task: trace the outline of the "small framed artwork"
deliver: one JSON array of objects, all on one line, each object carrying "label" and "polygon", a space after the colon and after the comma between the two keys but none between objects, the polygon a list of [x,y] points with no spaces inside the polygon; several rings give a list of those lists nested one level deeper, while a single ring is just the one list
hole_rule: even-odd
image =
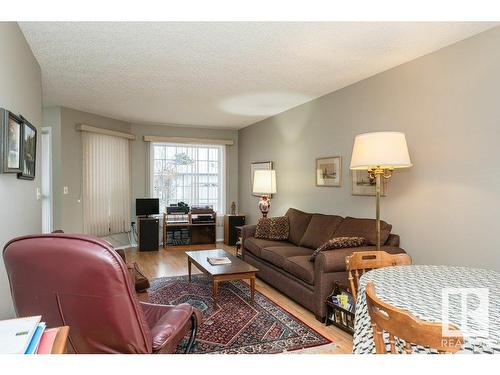
[{"label": "small framed artwork", "polygon": [[316,159],[316,186],[322,186],[341,187],[341,174],[342,162],[340,156],[336,156],[334,157],[330,157],[320,158]]},{"label": "small framed artwork", "polygon": [[[267,161],[265,162],[255,162],[251,163],[251,168],[250,181],[251,179],[250,192],[251,190],[253,196],[257,196],[259,197],[262,195],[257,194],[253,194],[253,186],[254,172],[257,170],[272,170],[273,168],[273,162],[271,161]],[[272,196],[269,197],[272,198]]]},{"label": "small framed artwork", "polygon": [[0,173],[19,173],[22,169],[21,151],[22,141],[22,126],[23,122],[22,119],[8,111],[0,108]]},{"label": "small framed artwork", "polygon": [[21,164],[22,168],[20,173],[18,173],[18,178],[23,179],[32,180],[35,178],[36,160],[36,152],[37,132],[36,127],[29,123],[26,119],[22,118],[23,122],[21,136],[22,134],[21,151]]},{"label": "small framed artwork", "polygon": [[[352,182],[352,195],[367,196],[376,196],[376,183],[375,179],[369,175],[368,171],[360,170],[351,170]],[[387,188],[388,186],[387,179],[383,178],[381,180],[381,196],[387,196]]]}]

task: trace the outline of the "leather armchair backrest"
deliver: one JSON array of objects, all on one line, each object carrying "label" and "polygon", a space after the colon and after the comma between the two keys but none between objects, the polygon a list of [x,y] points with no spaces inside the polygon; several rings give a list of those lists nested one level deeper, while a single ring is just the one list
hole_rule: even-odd
[{"label": "leather armchair backrest", "polygon": [[42,319],[50,327],[66,325],[70,326],[69,350],[78,353],[152,353],[152,340],[150,332],[137,298],[125,264],[108,242],[89,236],[62,234],[49,234],[16,238],[6,245],[3,252],[4,261],[9,279],[13,301],[18,316],[42,315]]}]

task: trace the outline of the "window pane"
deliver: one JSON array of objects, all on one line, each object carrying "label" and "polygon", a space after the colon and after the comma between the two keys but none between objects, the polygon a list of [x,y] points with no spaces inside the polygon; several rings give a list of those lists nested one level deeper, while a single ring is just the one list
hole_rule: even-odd
[{"label": "window pane", "polygon": [[212,148],[210,149],[209,150],[209,160],[216,161],[218,160],[218,150],[213,148]]},{"label": "window pane", "polygon": [[208,164],[209,164],[209,168],[208,172],[214,174],[218,173],[218,164],[219,163],[210,161]]},{"label": "window pane", "polygon": [[217,147],[178,145],[170,145],[158,143],[153,145],[153,178],[152,195],[160,199],[160,205],[162,212],[167,205],[183,201],[190,205],[203,205],[208,204],[213,205],[215,210],[221,210],[221,202],[219,201],[222,197],[221,186],[219,179],[221,172],[222,164],[220,160],[221,150]]},{"label": "window pane", "polygon": [[208,160],[208,149],[204,148],[199,148],[198,151],[198,159],[201,160]]},{"label": "window pane", "polygon": [[208,163],[205,161],[198,161],[198,173],[207,173],[208,171]]},{"label": "window pane", "polygon": [[174,147],[169,146],[167,147],[166,148],[166,158],[170,160],[173,160],[176,152],[175,151],[176,148]]},{"label": "window pane", "polygon": [[209,178],[209,182],[212,184],[218,184],[218,175],[210,175]]},{"label": "window pane", "polygon": [[210,186],[209,191],[209,197],[212,201],[216,201],[217,197],[217,188],[213,186]]},{"label": "window pane", "polygon": [[154,163],[154,173],[157,174],[161,174],[162,170],[162,160],[155,160]]},{"label": "window pane", "polygon": [[199,196],[200,202],[206,201],[208,198],[208,190],[206,185],[199,187]]},{"label": "window pane", "polygon": [[165,156],[165,148],[162,146],[155,146],[154,149],[155,158],[159,159],[163,159]]}]

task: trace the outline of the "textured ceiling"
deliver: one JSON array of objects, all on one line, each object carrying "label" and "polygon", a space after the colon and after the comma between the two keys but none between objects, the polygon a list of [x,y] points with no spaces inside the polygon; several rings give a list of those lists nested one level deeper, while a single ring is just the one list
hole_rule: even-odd
[{"label": "textured ceiling", "polygon": [[22,22],[20,25],[42,69],[44,105],[60,105],[124,120],[145,123],[171,123],[215,127],[240,128],[308,101],[493,27],[496,23],[340,23],[150,23],[118,22],[94,23]]}]

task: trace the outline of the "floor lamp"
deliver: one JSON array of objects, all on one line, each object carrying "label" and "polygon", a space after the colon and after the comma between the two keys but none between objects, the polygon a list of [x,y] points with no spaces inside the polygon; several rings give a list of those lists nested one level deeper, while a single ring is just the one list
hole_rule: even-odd
[{"label": "floor lamp", "polygon": [[252,190],[253,194],[261,195],[261,199],[258,206],[261,211],[263,217],[267,217],[268,212],[270,207],[270,195],[277,193],[276,184],[276,174],[275,170],[255,170],[253,178],[253,186]]},{"label": "floor lamp", "polygon": [[375,179],[376,185],[376,220],[377,242],[377,250],[380,250],[380,201],[381,179],[389,179],[395,169],[412,167],[412,164],[409,155],[405,134],[400,132],[374,132],[361,134],[356,136],[354,142],[350,167],[351,170],[367,170],[371,179]]}]

